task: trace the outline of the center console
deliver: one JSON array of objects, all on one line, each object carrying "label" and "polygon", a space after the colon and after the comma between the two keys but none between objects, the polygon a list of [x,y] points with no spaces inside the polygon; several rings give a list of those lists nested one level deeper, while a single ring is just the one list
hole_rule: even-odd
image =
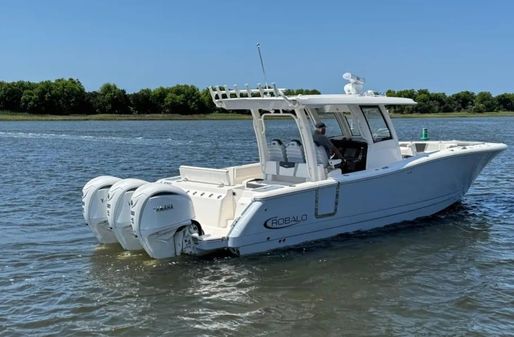
[{"label": "center console", "polygon": [[343,157],[343,162],[341,166],[342,173],[347,173],[365,170],[366,168],[367,146],[367,142],[358,141],[344,138],[342,139],[331,139],[331,140],[335,147],[339,150]]}]

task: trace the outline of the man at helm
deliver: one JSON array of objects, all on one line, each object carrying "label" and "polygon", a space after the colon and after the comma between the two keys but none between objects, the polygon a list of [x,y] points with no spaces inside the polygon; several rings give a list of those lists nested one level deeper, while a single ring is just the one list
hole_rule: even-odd
[{"label": "man at helm", "polygon": [[343,159],[343,157],[339,150],[335,147],[328,137],[325,135],[326,131],[326,126],[323,122],[319,122],[315,125],[315,129],[313,133],[313,139],[314,143],[318,146],[323,146],[329,158],[334,154],[339,159]]}]

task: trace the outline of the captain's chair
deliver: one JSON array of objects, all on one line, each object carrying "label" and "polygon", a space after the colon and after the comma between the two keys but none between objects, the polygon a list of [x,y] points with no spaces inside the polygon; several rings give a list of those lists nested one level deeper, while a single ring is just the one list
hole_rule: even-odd
[{"label": "captain's chair", "polygon": [[316,154],[317,162],[318,164],[323,166],[323,168],[328,169],[328,171],[334,170],[335,168],[339,168],[342,162],[342,159],[329,159],[328,155],[325,148],[317,143],[318,142],[314,142],[316,150]]},{"label": "captain's chair", "polygon": [[324,147],[320,145],[319,145],[315,142],[316,147],[316,151],[317,163],[323,165],[325,168],[329,166],[329,159],[326,151]]}]

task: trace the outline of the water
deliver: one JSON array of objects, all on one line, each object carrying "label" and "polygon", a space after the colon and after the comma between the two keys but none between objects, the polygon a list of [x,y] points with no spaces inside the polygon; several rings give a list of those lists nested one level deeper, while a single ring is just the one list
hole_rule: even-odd
[{"label": "water", "polygon": [[[514,333],[514,192],[514,118],[469,119],[396,119],[395,123],[401,139],[416,139],[422,127],[428,127],[432,139],[456,139],[504,142],[511,146],[485,169],[461,203],[431,218],[365,234],[345,236],[308,244],[302,247],[242,258],[215,257],[211,258],[184,257],[166,261],[151,260],[145,253],[128,253],[115,246],[100,246],[83,222],[81,211],[81,188],[90,178],[104,174],[153,180],[177,174],[180,163],[220,167],[255,161],[257,154],[250,121],[168,121],[92,122],[4,122],[0,124],[0,166],[2,182],[0,200],[0,336],[42,335],[88,335],[257,336],[342,336],[432,335],[475,336],[508,335]],[[286,122],[278,121],[272,127],[281,132]]]}]

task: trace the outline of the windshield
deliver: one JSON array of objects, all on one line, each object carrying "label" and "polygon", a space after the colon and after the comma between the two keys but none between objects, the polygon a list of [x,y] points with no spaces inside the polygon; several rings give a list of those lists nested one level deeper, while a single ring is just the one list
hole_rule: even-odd
[{"label": "windshield", "polygon": [[324,123],[326,126],[326,131],[325,135],[330,138],[337,137],[341,136],[343,134],[342,129],[338,121],[334,112],[325,112],[317,111],[320,121]]},{"label": "windshield", "polygon": [[358,120],[354,120],[350,112],[344,112],[343,115],[345,120],[348,125],[349,128],[352,135],[353,136],[361,136],[360,129],[359,130]]},{"label": "windshield", "polygon": [[374,141],[375,143],[387,140],[392,139],[391,132],[378,106],[362,106],[361,109],[365,117],[367,122]]}]

